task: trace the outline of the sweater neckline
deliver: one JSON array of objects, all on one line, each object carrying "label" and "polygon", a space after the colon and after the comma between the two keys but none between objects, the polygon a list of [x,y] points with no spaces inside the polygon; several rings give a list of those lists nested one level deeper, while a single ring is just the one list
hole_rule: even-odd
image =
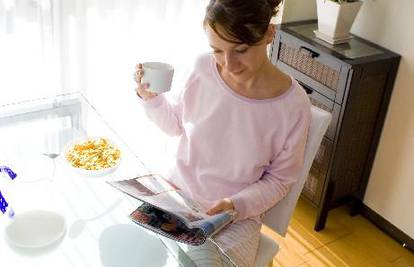
[{"label": "sweater neckline", "polygon": [[261,99],[256,99],[247,97],[242,95],[238,93],[229,86],[228,86],[219,73],[217,65],[213,57],[210,57],[210,66],[213,72],[213,74],[215,78],[221,86],[220,87],[224,90],[231,94],[233,97],[237,98],[246,102],[255,103],[265,103],[270,102],[277,101],[286,97],[291,93],[296,85],[296,80],[289,76],[292,82],[291,81],[291,86],[282,94],[281,95],[269,98]]}]

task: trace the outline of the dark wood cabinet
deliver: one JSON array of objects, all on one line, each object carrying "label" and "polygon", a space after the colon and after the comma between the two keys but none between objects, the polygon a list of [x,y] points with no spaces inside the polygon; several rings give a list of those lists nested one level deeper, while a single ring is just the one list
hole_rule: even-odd
[{"label": "dark wood cabinet", "polygon": [[351,204],[351,213],[357,213],[363,199],[382,129],[400,59],[400,56],[386,49],[355,36],[347,43],[334,46],[316,38],[313,31],[317,29],[317,21],[306,21],[278,25],[277,31],[271,47],[271,58],[273,64],[299,81],[307,92],[313,104],[329,111],[332,115],[332,121],[324,137],[321,145],[313,164],[302,194],[307,199],[319,209],[314,229],[318,231],[324,228],[329,210],[343,204],[347,203]]}]

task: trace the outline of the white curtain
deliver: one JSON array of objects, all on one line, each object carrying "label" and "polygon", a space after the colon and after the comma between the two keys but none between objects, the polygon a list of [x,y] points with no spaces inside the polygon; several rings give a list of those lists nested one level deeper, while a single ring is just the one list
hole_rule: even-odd
[{"label": "white curtain", "polygon": [[201,26],[207,0],[0,0],[0,104],[69,92],[82,91],[105,118],[131,145],[138,154],[157,166],[158,154],[165,149],[167,139],[145,117],[137,105],[134,93],[133,73],[137,62],[152,61],[164,61],[173,65],[175,69],[172,96],[181,89],[190,66],[196,55],[209,49]]},{"label": "white curtain", "polygon": [[58,52],[54,39],[55,23],[53,13],[54,8],[51,1],[5,0],[0,0],[0,104],[14,102],[23,99],[32,98],[45,95],[49,93],[61,91],[57,90],[60,78],[58,62]]},{"label": "white curtain", "polygon": [[17,99],[41,95],[45,93],[55,93],[73,91],[83,91],[94,92],[97,87],[109,89],[119,88],[121,84],[126,82],[125,75],[132,75],[133,67],[138,61],[153,60],[168,61],[177,68],[178,80],[181,76],[183,68],[197,54],[206,48],[201,22],[206,1],[188,0],[0,0],[0,86],[2,94],[6,94],[7,98],[2,98],[1,103],[9,102],[15,94]]}]

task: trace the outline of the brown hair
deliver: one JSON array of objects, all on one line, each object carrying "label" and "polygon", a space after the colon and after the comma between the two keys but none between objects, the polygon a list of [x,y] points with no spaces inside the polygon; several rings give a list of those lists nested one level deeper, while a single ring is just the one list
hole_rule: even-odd
[{"label": "brown hair", "polygon": [[[278,13],[278,7],[282,0],[211,0],[206,10],[204,21],[204,26],[208,25],[223,39],[232,43],[253,45],[256,44],[263,39],[269,25],[271,18]],[[216,28],[219,27],[220,31]]]}]

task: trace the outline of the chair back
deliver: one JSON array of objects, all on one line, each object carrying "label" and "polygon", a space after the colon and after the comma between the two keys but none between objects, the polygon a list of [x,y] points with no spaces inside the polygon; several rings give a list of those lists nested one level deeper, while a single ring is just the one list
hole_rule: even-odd
[{"label": "chair back", "polygon": [[287,229],[295,207],[302,190],[311,167],[323,137],[330,123],[332,117],[330,113],[315,106],[311,106],[311,118],[305,150],[304,157],[304,163],[302,171],[297,182],[292,187],[289,193],[273,207],[266,212],[263,219],[264,224],[282,236],[286,236]]}]

